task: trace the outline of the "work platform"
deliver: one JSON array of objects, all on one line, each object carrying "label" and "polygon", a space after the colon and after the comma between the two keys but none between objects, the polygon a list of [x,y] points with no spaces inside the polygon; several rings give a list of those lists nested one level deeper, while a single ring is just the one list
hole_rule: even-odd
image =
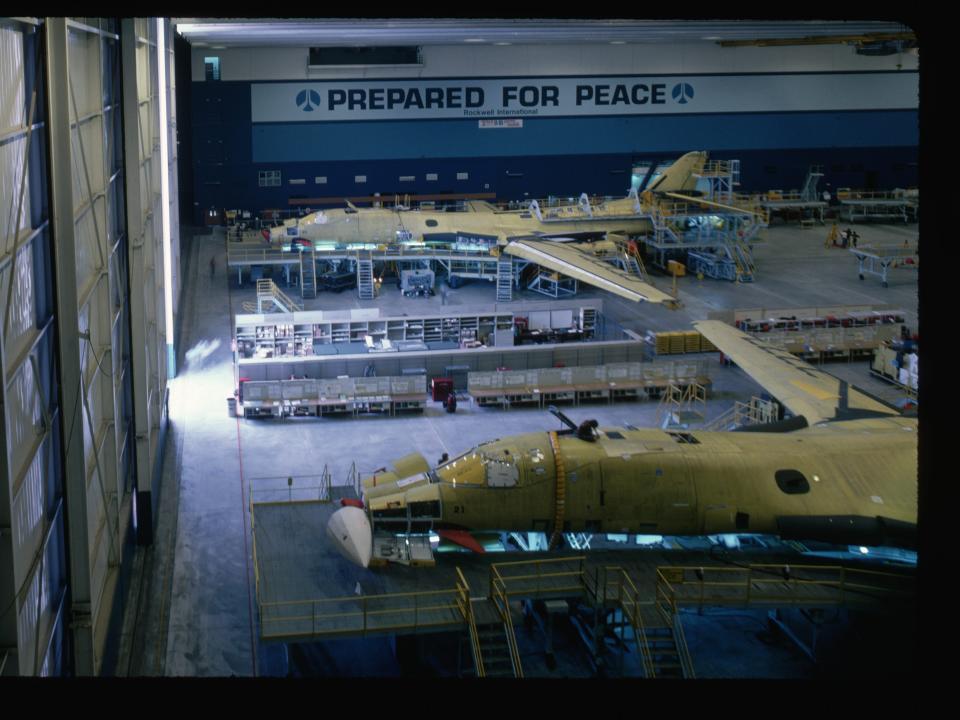
[{"label": "work platform", "polygon": [[916,220],[919,212],[919,194],[910,194],[906,191],[883,192],[877,191],[848,191],[841,188],[838,192],[838,197],[841,207],[841,216],[853,223],[859,220],[876,220],[887,221],[898,220],[904,223]]},{"label": "work platform", "polygon": [[593,551],[584,556],[562,551],[548,554],[512,553],[437,553],[435,565],[418,567],[391,565],[364,570],[340,556],[325,535],[326,523],[339,504],[317,500],[286,500],[257,502],[255,496],[251,509],[260,640],[267,642],[306,642],[335,637],[464,631],[465,618],[457,600],[458,586],[467,585],[471,598],[489,597],[498,586],[511,603],[526,599],[544,600],[598,598],[603,602],[622,601],[625,577],[637,592],[632,602],[647,606],[666,605],[673,614],[678,606],[855,607],[890,612],[898,605],[914,601],[914,575],[901,569],[882,573],[865,563],[826,564],[822,559],[807,557],[787,545],[738,551],[727,555],[702,550],[634,549]]},{"label": "work platform", "polygon": [[799,199],[763,200],[760,204],[768,213],[771,217],[780,216],[785,220],[796,217],[802,224],[805,220],[816,220],[820,225],[824,225],[824,211],[828,203],[821,201],[806,201]]},{"label": "work platform", "polygon": [[916,271],[919,267],[918,248],[909,246],[881,247],[862,246],[858,248],[848,248],[850,252],[857,258],[859,279],[864,281],[866,273],[880,278],[883,287],[888,287],[888,270],[900,267]]}]

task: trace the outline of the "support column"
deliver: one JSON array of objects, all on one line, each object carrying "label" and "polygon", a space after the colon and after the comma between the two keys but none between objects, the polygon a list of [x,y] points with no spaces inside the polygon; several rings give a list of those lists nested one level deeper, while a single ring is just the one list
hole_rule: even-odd
[{"label": "support column", "polygon": [[126,206],[126,232],[129,245],[128,261],[129,267],[132,378],[136,453],[135,490],[137,494],[136,509],[138,533],[145,527],[152,527],[153,504],[151,498],[150,417],[149,413],[150,381],[148,370],[146,335],[150,330],[148,326],[145,293],[145,223],[150,211],[142,205],[141,175],[143,162],[139,132],[139,96],[137,78],[137,50],[136,19],[124,17],[121,21],[121,83],[124,154],[124,175]]},{"label": "support column", "polygon": [[93,635],[90,554],[84,448],[79,388],[81,380],[81,367],[77,291],[71,134],[69,103],[69,71],[66,17],[49,18],[45,18],[47,70],[46,77],[48,112],[51,209],[54,256],[55,297],[60,375],[59,387],[64,454],[64,483],[66,499],[65,522],[68,536],[70,585],[69,626],[72,637],[75,671],[78,676],[96,675],[98,663]]}]

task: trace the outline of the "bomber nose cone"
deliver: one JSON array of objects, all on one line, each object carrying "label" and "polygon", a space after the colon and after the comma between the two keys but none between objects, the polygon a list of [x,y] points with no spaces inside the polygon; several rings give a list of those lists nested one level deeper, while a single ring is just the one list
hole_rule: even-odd
[{"label": "bomber nose cone", "polygon": [[370,524],[365,512],[357,507],[347,506],[336,511],[331,517],[327,525],[327,533],[337,548],[348,560],[365,568],[369,565],[372,555],[372,533]]}]

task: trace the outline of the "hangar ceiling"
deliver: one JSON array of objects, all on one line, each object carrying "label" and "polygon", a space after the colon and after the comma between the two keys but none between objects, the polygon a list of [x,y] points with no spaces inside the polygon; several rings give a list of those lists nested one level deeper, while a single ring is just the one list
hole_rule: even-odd
[{"label": "hangar ceiling", "polygon": [[830,42],[912,39],[911,28],[899,23],[878,21],[737,21],[594,19],[347,19],[292,19],[240,19],[173,18],[177,31],[194,46],[302,46],[447,45],[463,43],[489,44],[626,43],[746,42],[767,40],[794,41],[798,44]]}]

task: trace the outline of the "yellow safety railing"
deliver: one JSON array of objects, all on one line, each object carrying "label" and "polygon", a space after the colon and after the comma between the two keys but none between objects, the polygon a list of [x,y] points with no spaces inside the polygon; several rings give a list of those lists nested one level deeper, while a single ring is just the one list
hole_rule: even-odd
[{"label": "yellow safety railing", "polygon": [[370,633],[393,633],[456,625],[464,620],[458,601],[458,590],[454,589],[375,595],[348,596],[299,601],[284,601],[261,603],[261,636],[267,638],[337,635],[366,635]]},{"label": "yellow safety railing", "polygon": [[485,671],[479,645],[479,639],[472,608],[469,585],[458,566],[456,570],[457,578],[456,588],[457,596],[457,605],[468,627],[469,634],[476,675],[479,678],[485,677]]},{"label": "yellow safety railing", "polygon": [[[567,557],[533,561],[517,561],[490,565],[490,597],[494,597],[494,582],[500,580],[505,596],[518,595],[529,597],[547,593],[558,593],[584,590],[583,579],[586,556]],[[564,570],[552,572],[543,572],[543,567],[576,562],[578,567],[574,570]],[[513,570],[532,567],[536,568],[534,573],[512,573]],[[516,589],[511,589],[509,585],[514,585]]]},{"label": "yellow safety railing", "polygon": [[680,618],[679,613],[674,611],[671,628],[673,632],[674,642],[678,653],[678,657],[682,670],[683,677],[687,679],[695,679],[695,673],[693,664],[685,637],[685,633]]},{"label": "yellow safety railing", "polygon": [[510,613],[509,602],[506,591],[505,585],[501,579],[495,579],[492,584],[492,593],[491,598],[502,620],[515,677],[523,679],[523,672],[513,625],[512,617]]},{"label": "yellow safety railing", "polygon": [[674,568],[657,568],[657,583],[655,591],[655,607],[673,634],[673,640],[677,650],[683,676],[690,679],[695,678],[694,669],[685,638],[684,632],[679,617],[679,611],[676,598],[672,591],[673,587],[668,579],[659,571],[663,570],[669,572],[676,569]]},{"label": "yellow safety railing", "polygon": [[317,502],[326,503],[331,501],[330,488],[333,480],[328,465],[325,464],[320,474],[289,476],[261,476],[250,479],[250,501],[252,510],[254,505],[262,505]]},{"label": "yellow safety railing", "polygon": [[745,568],[717,567],[662,567],[657,569],[656,594],[658,608],[664,611],[679,604],[714,605],[748,605],[755,604],[778,605],[843,605],[852,601],[899,597],[907,597],[914,592],[914,579],[908,575],[846,568],[842,566],[786,565],[751,565]]},{"label": "yellow safety railing", "polygon": [[631,624],[640,653],[646,677],[651,678],[655,677],[655,671],[652,658],[640,609],[639,594],[634,583],[625,570],[619,567],[605,567],[604,572],[603,597],[600,602],[604,602],[608,599],[616,601],[624,614]]}]

